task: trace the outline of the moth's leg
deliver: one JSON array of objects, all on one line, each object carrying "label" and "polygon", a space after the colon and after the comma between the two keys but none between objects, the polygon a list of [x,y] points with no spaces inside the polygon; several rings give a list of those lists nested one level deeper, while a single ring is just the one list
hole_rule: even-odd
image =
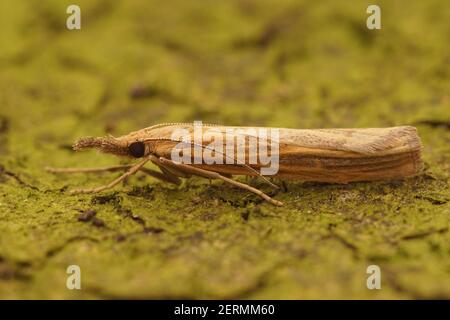
[{"label": "moth's leg", "polygon": [[163,163],[158,157],[151,155],[150,160],[156,165],[165,173],[170,174],[176,177],[186,178],[190,178],[191,176],[192,175],[179,169],[175,166]]},{"label": "moth's leg", "polygon": [[134,165],[115,165],[117,166],[113,166],[94,168],[59,168],[47,167],[44,169],[48,172],[53,173],[90,173],[109,172],[113,172],[122,171],[128,169],[129,169]]},{"label": "moth's leg", "polygon": [[116,179],[109,183],[109,184],[95,188],[89,189],[75,189],[69,192],[72,194],[85,193],[97,193],[113,187],[128,177],[134,174],[140,170],[150,159],[149,158],[145,158],[145,159],[138,163],[130,167],[129,170]]},{"label": "moth's leg", "polygon": [[179,185],[181,184],[181,180],[176,176],[169,172],[162,170],[165,168],[161,167],[160,168],[162,171],[162,173],[160,172],[145,168],[141,168],[140,171],[157,179],[162,180],[162,181]]},{"label": "moth's leg", "polygon": [[[134,165],[118,165],[114,166],[95,168],[57,168],[47,167],[44,169],[48,172],[57,174],[62,173],[90,173],[111,172],[115,172],[129,169]],[[155,178],[169,183],[173,183],[177,185],[181,184],[181,181],[176,177],[172,175],[169,175],[165,172],[161,173],[150,169],[145,168],[141,168],[140,171],[146,174]]]},{"label": "moth's leg", "polygon": [[160,157],[159,160],[162,163],[171,167],[173,167],[191,174],[203,177],[209,179],[220,179],[228,183],[238,187],[249,191],[259,196],[265,200],[277,206],[281,206],[284,204],[279,201],[272,198],[261,191],[246,184],[233,180],[222,175],[216,172],[193,167],[183,164],[177,164],[168,159]]}]

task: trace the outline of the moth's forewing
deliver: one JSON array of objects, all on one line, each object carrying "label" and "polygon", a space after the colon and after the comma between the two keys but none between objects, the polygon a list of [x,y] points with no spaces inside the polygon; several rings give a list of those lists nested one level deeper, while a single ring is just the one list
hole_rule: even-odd
[{"label": "moth's forewing", "polygon": [[[180,146],[180,141],[191,141],[191,163],[196,166],[207,170],[236,175],[257,175],[242,163],[259,171],[261,167],[258,154],[256,156],[257,162],[251,162],[258,150],[249,148],[249,139],[258,139],[258,143],[265,143],[270,145],[271,136],[263,141],[258,135],[258,129],[273,130],[278,130],[279,149],[270,150],[271,154],[279,153],[279,170],[275,177],[308,181],[339,183],[345,183],[355,181],[387,180],[401,178],[417,174],[422,167],[420,139],[415,128],[407,126],[401,127],[357,129],[318,129],[314,130],[210,126],[202,126],[202,133],[209,132],[202,140],[195,140],[193,125],[187,124],[172,125],[152,127],[141,130],[140,134],[146,137],[157,155],[171,159],[173,150],[182,146],[187,147],[186,142]],[[218,135],[222,135],[222,164],[207,164],[203,162],[195,164],[195,157],[200,154],[193,149],[200,145],[204,152],[211,151],[212,143],[217,142]],[[237,142],[244,137],[248,139],[244,149],[244,155],[238,153]],[[235,143],[234,154],[226,147],[226,142],[234,139]],[[234,164],[229,163],[231,158],[235,158]]]}]

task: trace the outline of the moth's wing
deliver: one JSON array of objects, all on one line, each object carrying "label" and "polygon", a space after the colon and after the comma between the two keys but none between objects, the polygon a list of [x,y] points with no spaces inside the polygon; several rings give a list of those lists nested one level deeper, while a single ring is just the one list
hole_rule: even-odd
[{"label": "moth's wing", "polygon": [[307,148],[328,150],[333,151],[340,151],[353,152],[369,156],[372,155],[379,155],[421,151],[421,142],[415,127],[407,126],[399,126],[401,127],[379,128],[349,129],[316,129],[312,130],[290,129],[280,129],[280,142],[287,145]]},{"label": "moth's wing", "polygon": [[[278,134],[280,165],[280,170],[277,176],[295,179],[344,183],[351,181],[359,181],[389,179],[407,176],[417,173],[421,165],[420,155],[421,143],[414,127],[406,126],[402,127],[355,129],[325,129],[307,130],[278,128]],[[145,137],[150,140],[160,140],[157,144],[159,150],[165,150],[167,156],[161,151],[162,156],[168,157],[175,146],[180,144],[176,141],[187,141],[195,143],[194,138],[194,128],[192,124],[176,124],[172,125],[156,126],[144,129],[132,134],[141,137]],[[238,137],[259,138],[257,129],[274,130],[271,128],[203,126],[203,132],[220,133],[225,139]],[[236,164],[225,164],[208,166],[209,170],[231,174],[252,174],[248,169]],[[212,141],[211,137],[200,142],[203,149],[207,149]],[[251,152],[246,146],[245,151],[248,156]],[[251,165],[256,170],[259,165]],[[269,134],[268,142],[273,137]]]},{"label": "moth's wing", "polygon": [[[294,146],[315,149],[320,149],[334,151],[342,151],[353,152],[368,155],[381,155],[386,153],[390,153],[420,151],[421,147],[421,142],[416,129],[411,126],[397,126],[399,127],[381,128],[341,129],[294,129],[278,128],[279,132],[279,139],[280,149],[284,146]],[[167,125],[150,127],[130,134],[143,137],[144,136],[148,139],[163,139],[185,141],[192,140],[194,135],[194,126],[191,124],[171,124]],[[230,135],[227,130],[232,129],[235,136],[257,137],[258,134],[257,129],[273,130],[273,128],[212,126],[203,126],[203,130],[212,133],[216,132],[222,134],[224,138]],[[269,131],[267,142],[271,142],[271,136]],[[212,141],[207,139],[203,143],[208,144]]]},{"label": "moth's wing", "polygon": [[408,152],[420,152],[422,145],[416,128],[411,126],[403,126],[384,128],[326,129],[296,129],[276,128],[279,132],[279,136],[273,136],[270,130],[274,130],[273,128],[231,127],[210,127],[207,131],[217,132],[227,136],[227,129],[233,129],[233,135],[249,137],[260,139],[259,133],[258,129],[263,129],[267,131],[266,143],[271,144],[273,138],[278,140],[281,155],[284,151],[298,152],[298,147],[305,152],[314,154],[314,150],[324,155],[328,153],[332,156],[337,155],[336,152],[356,153],[367,156],[380,156],[388,154],[392,154]]}]

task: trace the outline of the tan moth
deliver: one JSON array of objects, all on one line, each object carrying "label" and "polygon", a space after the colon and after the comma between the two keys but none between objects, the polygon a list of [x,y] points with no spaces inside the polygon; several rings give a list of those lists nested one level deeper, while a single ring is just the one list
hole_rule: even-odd
[{"label": "tan moth", "polygon": [[[201,130],[218,133],[215,137],[211,134],[202,136],[201,140],[195,140],[192,135],[196,129],[195,124],[174,123],[156,125],[118,137],[88,137],[77,140],[72,147],[76,150],[94,148],[106,153],[124,157],[140,158],[136,164],[97,168],[46,168],[50,172],[56,173],[95,172],[108,172],[125,171],[122,175],[106,185],[91,189],[75,189],[70,193],[96,193],[113,187],[128,177],[138,172],[142,172],[164,181],[180,185],[180,178],[198,176],[210,179],[220,179],[226,182],[254,193],[271,203],[280,206],[281,202],[270,197],[258,189],[232,179],[232,175],[260,176],[270,184],[276,187],[260,173],[269,163],[262,161],[262,148],[253,148],[246,141],[255,140],[258,146],[272,145],[269,156],[277,160],[277,170],[271,177],[282,179],[346,184],[350,182],[400,179],[417,174],[422,167],[421,154],[422,146],[416,128],[409,126],[382,128],[344,129],[314,129],[258,128],[203,125]],[[217,146],[217,142],[226,144],[211,152],[217,161],[212,163],[198,157],[198,150],[211,153],[210,145]],[[275,145],[268,137],[244,133],[253,128],[256,133],[263,131],[277,132]],[[174,150],[179,151],[180,144],[185,146],[182,152],[185,159],[192,160],[187,162],[173,161]],[[160,168],[160,172],[143,167],[150,161]],[[239,144],[230,151],[228,142],[240,140],[245,145]],[[174,138],[174,130],[184,133],[179,138]],[[222,136],[224,140],[217,140],[217,136]]]}]

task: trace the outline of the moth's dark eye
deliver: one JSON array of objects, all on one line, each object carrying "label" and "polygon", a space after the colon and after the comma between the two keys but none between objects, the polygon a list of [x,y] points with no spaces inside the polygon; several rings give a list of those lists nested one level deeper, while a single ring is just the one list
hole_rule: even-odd
[{"label": "moth's dark eye", "polygon": [[134,142],[128,146],[128,151],[130,155],[136,158],[139,158],[144,156],[145,152],[145,144],[142,142]]}]

